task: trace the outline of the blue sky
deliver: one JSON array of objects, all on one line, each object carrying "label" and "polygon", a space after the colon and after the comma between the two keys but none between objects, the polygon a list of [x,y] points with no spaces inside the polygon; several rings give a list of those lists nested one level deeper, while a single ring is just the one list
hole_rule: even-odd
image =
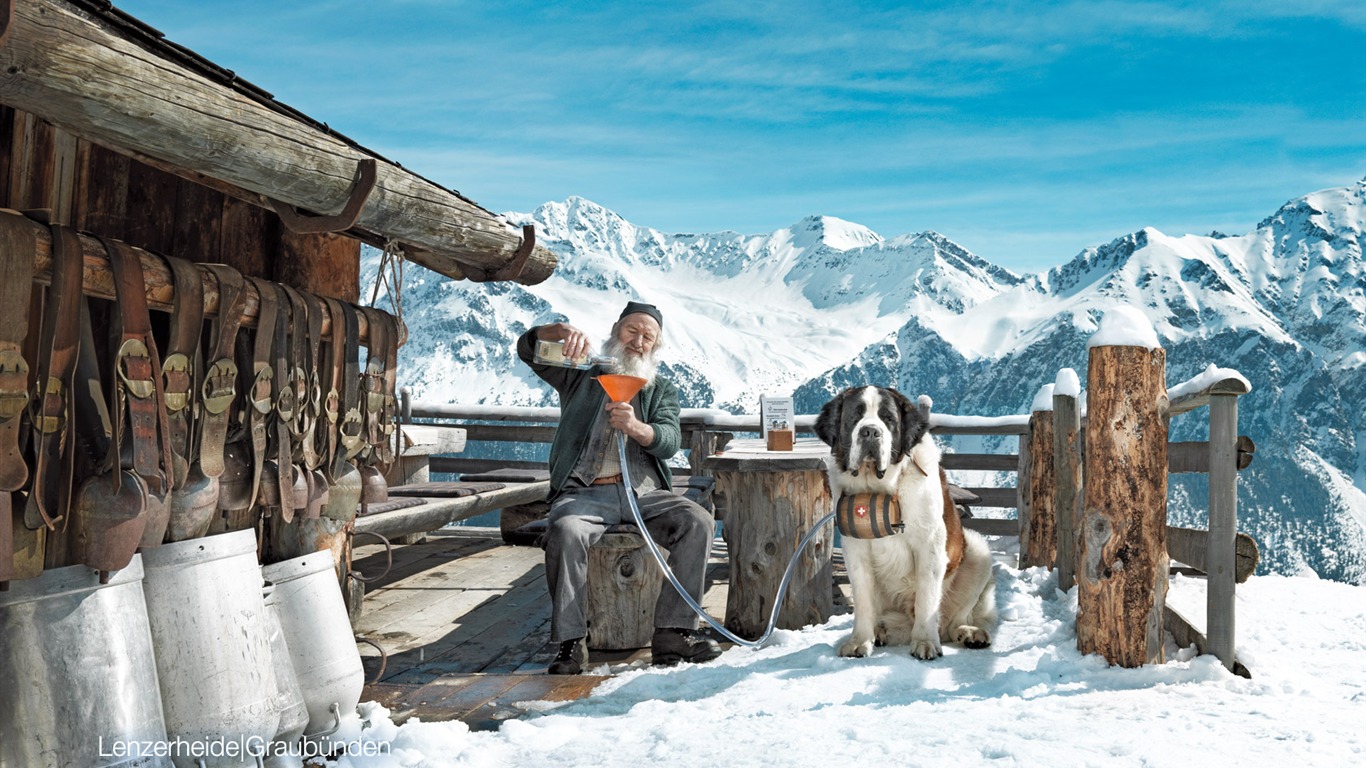
[{"label": "blue sky", "polygon": [[769,232],[818,213],[864,224],[886,237],[933,229],[1008,269],[1029,273],[1063,263],[1082,249],[1150,225],[1170,234],[1248,231],[1288,199],[1366,177],[1366,3],[1361,0],[1254,0],[1179,2],[736,2],[467,2],[436,0],[115,0],[118,7],[376,151],[496,211],[525,211],[575,194],[607,206],[634,223],[670,232]]}]

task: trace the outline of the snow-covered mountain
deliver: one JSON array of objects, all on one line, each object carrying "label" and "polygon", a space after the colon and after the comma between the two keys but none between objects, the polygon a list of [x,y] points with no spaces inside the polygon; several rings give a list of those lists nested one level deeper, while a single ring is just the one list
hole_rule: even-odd
[{"label": "snow-covered mountain", "polygon": [[[1149,227],[1087,251],[1044,274],[1021,276],[991,264],[933,231],[887,240],[864,227],[829,216],[814,216],[769,234],[668,234],[633,224],[581,197],[545,204],[530,214],[505,214],[513,223],[535,223],[539,241],[561,255],[561,264],[549,281],[532,287],[452,282],[410,266],[403,298],[412,338],[401,354],[400,378],[423,400],[553,405],[553,396],[514,360],[512,341],[531,325],[565,318],[601,339],[628,298],[657,303],[665,315],[667,373],[680,383],[686,405],[754,411],[761,393],[793,392],[799,412],[812,412],[843,386],[873,382],[931,395],[939,412],[984,415],[1022,413],[1037,390],[1067,366],[1086,376],[1085,343],[1105,309],[1123,304],[1145,311],[1168,350],[1168,383],[1183,381],[1212,363],[1242,371],[1254,388],[1240,403],[1240,431],[1257,441],[1257,459],[1240,477],[1240,526],[1259,540],[1265,572],[1315,572],[1330,578],[1366,584],[1366,380],[1366,278],[1360,245],[1366,221],[1365,181],[1292,200],[1245,235],[1170,236]],[[1174,477],[1172,513],[1178,522],[1200,524],[1206,499],[1203,476]],[[1202,439],[1206,430],[1200,414],[1173,420],[1173,439]]]}]

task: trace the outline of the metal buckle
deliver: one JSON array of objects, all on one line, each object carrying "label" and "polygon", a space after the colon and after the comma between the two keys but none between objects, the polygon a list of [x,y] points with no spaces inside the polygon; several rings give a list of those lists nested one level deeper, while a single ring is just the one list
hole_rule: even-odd
[{"label": "metal buckle", "polygon": [[363,386],[366,394],[365,406],[367,413],[376,414],[380,413],[384,406],[384,400],[385,394],[383,376],[384,372],[383,365],[372,361],[367,364],[367,368],[363,376],[364,382]]},{"label": "metal buckle", "polygon": [[126,391],[136,399],[146,399],[155,395],[155,382],[152,377],[152,363],[149,349],[143,339],[131,338],[124,341],[116,354],[115,367]]},{"label": "metal buckle", "polygon": [[48,376],[46,387],[39,390],[34,399],[35,409],[30,417],[35,429],[44,434],[53,434],[62,430],[65,425],[65,409],[64,384],[59,378]]},{"label": "metal buckle", "polygon": [[19,351],[15,350],[0,351],[0,421],[7,421],[21,414],[31,399],[28,389],[29,366]]},{"label": "metal buckle", "polygon": [[288,382],[284,382],[279,388],[279,393],[276,403],[276,409],[278,414],[281,419],[287,422],[292,421],[297,403],[295,390]]},{"label": "metal buckle", "polygon": [[187,355],[180,353],[174,353],[163,360],[162,369],[164,385],[164,397],[168,412],[177,412],[186,408],[190,404],[192,380],[190,373],[190,361]]},{"label": "metal buckle", "polygon": [[205,411],[212,415],[219,415],[226,411],[231,405],[236,396],[236,381],[238,373],[237,367],[231,359],[225,358],[213,363],[207,372],[202,388],[202,392]]},{"label": "metal buckle", "polygon": [[339,392],[334,388],[329,391],[326,397],[325,403],[324,412],[329,423],[336,424],[341,415],[340,410],[341,405]]},{"label": "metal buckle", "polygon": [[340,426],[341,441],[346,450],[346,458],[353,457],[365,443],[363,436],[363,423],[359,409],[354,407],[348,410]]},{"label": "metal buckle", "polygon": [[273,406],[272,385],[274,374],[271,366],[264,366],[257,373],[253,382],[251,398],[251,403],[257,412],[264,414],[268,414]]}]

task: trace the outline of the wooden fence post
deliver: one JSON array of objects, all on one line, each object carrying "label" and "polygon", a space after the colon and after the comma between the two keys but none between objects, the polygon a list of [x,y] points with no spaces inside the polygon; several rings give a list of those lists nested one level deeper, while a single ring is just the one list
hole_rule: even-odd
[{"label": "wooden fence post", "polygon": [[1037,566],[1053,568],[1057,553],[1056,540],[1054,450],[1054,414],[1052,410],[1052,394],[1053,384],[1045,385],[1035,399],[1029,421],[1028,446],[1029,459],[1026,474],[1020,477],[1022,496],[1027,494],[1030,514],[1022,523],[1019,558],[1021,568]]},{"label": "wooden fence post", "polygon": [[1130,668],[1163,661],[1163,622],[1169,563],[1165,546],[1167,506],[1167,443],[1169,410],[1165,384],[1165,350],[1156,346],[1100,345],[1090,347],[1088,371],[1088,415],[1085,439],[1084,502],[1077,573],[1079,592],[1077,639],[1080,652],[1101,654],[1112,664]]},{"label": "wooden fence post", "polygon": [[1029,533],[1031,515],[1032,517],[1030,480],[1031,476],[1030,437],[1027,432],[1018,436],[1017,463],[1016,473],[1017,477],[1016,493],[1018,536],[1020,543],[1019,559],[1023,564],[1026,548],[1026,539]]},{"label": "wooden fence post", "polygon": [[1237,395],[1219,394],[1210,397],[1209,474],[1209,529],[1206,558],[1207,578],[1207,651],[1219,657],[1226,668],[1233,670],[1235,662],[1235,541],[1237,529],[1237,426],[1238,412]]},{"label": "wooden fence post", "polygon": [[1065,591],[1070,589],[1074,583],[1078,549],[1077,525],[1082,497],[1082,470],[1080,413],[1077,404],[1077,398],[1069,394],[1054,394],[1053,452],[1056,488],[1054,502],[1057,543],[1056,562],[1059,588]]}]

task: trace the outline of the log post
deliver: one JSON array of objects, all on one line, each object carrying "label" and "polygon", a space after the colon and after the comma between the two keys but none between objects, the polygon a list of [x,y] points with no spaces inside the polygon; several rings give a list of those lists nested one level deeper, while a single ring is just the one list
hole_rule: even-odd
[{"label": "log post", "polygon": [[[1019,559],[1021,568],[1037,566],[1053,568],[1056,560],[1056,531],[1055,506],[1056,488],[1053,457],[1054,451],[1054,412],[1036,409],[1031,413],[1028,438],[1029,463],[1026,474],[1021,476],[1022,496],[1027,492],[1030,513],[1022,530]],[[1049,396],[1051,409],[1051,390]]]},{"label": "log post", "polygon": [[1017,461],[1016,469],[1017,483],[1015,491],[1017,512],[1017,533],[1020,543],[1020,560],[1023,561],[1026,548],[1026,540],[1029,534],[1029,520],[1033,512],[1031,505],[1032,491],[1030,486],[1031,476],[1030,436],[1027,432],[1018,436]]},{"label": "log post", "polygon": [[659,596],[664,577],[641,535],[630,533],[609,533],[589,549],[586,609],[586,615],[589,626],[588,646],[596,650],[619,650],[643,648],[650,645],[654,629],[654,609]]},{"label": "log post", "polygon": [[[766,628],[784,571],[804,534],[833,508],[824,471],[724,471],[716,469],[717,490],[725,496],[728,510],[722,531],[730,553],[731,571],[725,621],[726,628],[742,637],[757,638]],[[811,542],[800,560],[778,615],[777,628],[796,629],[826,621],[833,614],[833,578],[832,563],[833,525]]]},{"label": "log post", "polygon": [[1231,671],[1235,664],[1235,541],[1237,533],[1237,422],[1238,416],[1237,395],[1219,394],[1210,398],[1209,477],[1209,531],[1206,556],[1207,588],[1207,651],[1217,656]]},{"label": "log post", "polygon": [[1059,588],[1065,591],[1071,588],[1075,580],[1077,556],[1077,522],[1080,516],[1080,503],[1082,499],[1082,482],[1081,427],[1077,398],[1067,394],[1054,394],[1053,453],[1056,490],[1054,501],[1056,532],[1056,562]]},{"label": "log post", "polygon": [[1090,347],[1088,374],[1088,417],[1085,435],[1084,501],[1077,574],[1078,588],[1077,642],[1080,652],[1102,654],[1112,664],[1127,667],[1163,662],[1163,625],[1168,566],[1166,548],[1168,403],[1165,385],[1165,351],[1159,347],[1107,345]]}]

